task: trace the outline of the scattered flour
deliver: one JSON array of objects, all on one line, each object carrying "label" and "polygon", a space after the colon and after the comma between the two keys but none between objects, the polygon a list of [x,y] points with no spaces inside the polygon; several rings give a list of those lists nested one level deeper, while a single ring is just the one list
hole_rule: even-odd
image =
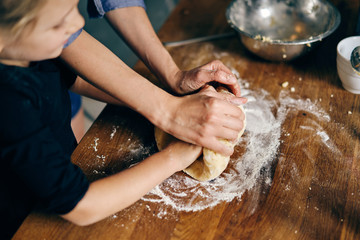
[{"label": "scattered flour", "polygon": [[[231,159],[228,167],[222,175],[211,182],[199,182],[184,174],[176,174],[169,178],[149,192],[142,200],[157,203],[161,203],[167,206],[171,206],[175,211],[199,211],[213,207],[223,202],[229,202],[235,199],[240,200],[245,191],[253,189],[262,178],[262,184],[271,185],[272,180],[270,176],[263,176],[270,173],[263,169],[269,169],[270,165],[277,156],[279,147],[281,143],[280,137],[283,132],[282,125],[289,113],[302,111],[305,112],[321,122],[330,122],[330,116],[315,103],[308,99],[295,99],[291,97],[288,90],[281,90],[278,100],[273,99],[268,92],[262,89],[256,91],[248,89],[250,84],[241,79],[242,89],[242,95],[248,98],[245,108],[248,123],[245,133],[234,150],[241,154],[234,154],[240,157]],[[305,126],[300,126],[303,131],[312,131],[312,135],[317,135],[322,143],[336,153],[338,150],[326,132],[320,125],[315,122],[311,122]],[[288,184],[284,190],[288,191],[292,188]],[[294,165],[294,177],[298,171]],[[237,77],[238,73],[231,69]],[[158,213],[163,216],[166,212]],[[281,160],[285,157],[280,156]]]},{"label": "scattered flour", "polygon": [[112,133],[110,135],[110,140],[112,140],[116,132],[119,127],[120,126],[113,126],[112,131]]},{"label": "scattered flour", "polygon": [[[157,186],[147,195],[141,198],[146,201],[161,203],[168,205],[179,211],[198,211],[215,206],[224,201],[229,202],[236,198],[240,198],[245,191],[252,189],[257,182],[262,169],[270,164],[276,155],[280,143],[281,129],[281,125],[286,115],[286,107],[281,107],[277,108],[277,103],[266,91],[262,90],[256,92],[242,87],[242,95],[248,98],[248,102],[245,107],[248,124],[246,130],[238,146],[245,149],[240,157],[236,159],[232,158],[226,171],[219,177],[209,182],[199,182],[191,178],[184,174],[176,174]],[[265,183],[271,185],[271,180],[269,177]],[[248,85],[243,80],[242,84]]]},{"label": "scattered flour", "polygon": [[91,148],[92,146],[95,152],[96,152],[99,150],[97,149],[99,138],[95,137],[94,140],[94,144],[91,144]]},{"label": "scattered flour", "polygon": [[99,166],[104,167],[106,162],[106,157],[103,155],[97,155],[96,158],[98,167]]},{"label": "scattered flour", "polygon": [[[241,200],[242,194],[249,190],[257,191],[254,195],[261,194],[261,184],[271,186],[272,182],[270,171],[272,162],[276,159],[280,165],[290,159],[279,152],[280,145],[290,138],[294,138],[299,130],[303,132],[308,138],[297,140],[290,145],[302,148],[308,161],[315,162],[316,156],[312,156],[307,149],[309,140],[324,147],[334,156],[343,156],[321,123],[330,123],[331,119],[328,113],[318,106],[320,101],[312,101],[308,99],[297,99],[293,91],[286,88],[282,89],[276,100],[265,89],[251,90],[249,82],[241,80],[242,90],[242,95],[248,98],[248,103],[244,106],[247,117],[247,129],[235,148],[236,158],[231,158],[229,165],[223,174],[211,182],[199,182],[182,173],[175,174],[156,187],[142,198],[148,211],[154,212],[154,217],[165,218],[177,211],[185,211],[189,212],[198,211],[213,207],[224,202],[229,202],[235,199]],[[206,44],[202,51],[209,54],[195,54],[184,59],[183,66],[197,66],[211,58],[215,57],[221,60],[227,65],[225,60],[232,53],[218,53],[214,46]],[[144,146],[140,143],[133,142],[129,139],[128,154],[124,160],[130,163],[129,165],[136,164],[136,159],[144,158],[151,154],[152,147]],[[283,123],[288,120],[290,115],[299,114],[301,111],[306,117],[299,128],[293,131],[282,129]],[[292,161],[290,170],[293,178],[301,179],[301,173],[297,167],[298,162]],[[284,191],[291,191],[295,189],[294,182],[284,183]],[[239,79],[239,74],[234,66],[228,66]],[[114,126],[110,138],[111,140],[114,136],[118,127]],[[156,209],[151,209],[149,205],[155,206],[149,203],[155,203]],[[253,212],[258,204],[255,198]],[[95,138],[94,150],[96,151],[97,142]],[[300,76],[299,81],[303,81]],[[332,112],[331,105],[329,111]]]}]

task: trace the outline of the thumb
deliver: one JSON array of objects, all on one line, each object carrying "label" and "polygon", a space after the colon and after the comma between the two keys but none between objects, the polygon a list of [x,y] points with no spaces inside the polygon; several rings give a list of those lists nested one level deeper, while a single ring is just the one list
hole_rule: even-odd
[{"label": "thumb", "polygon": [[203,92],[209,91],[212,92],[216,92],[215,88],[212,86],[208,84],[205,84],[200,91]]}]

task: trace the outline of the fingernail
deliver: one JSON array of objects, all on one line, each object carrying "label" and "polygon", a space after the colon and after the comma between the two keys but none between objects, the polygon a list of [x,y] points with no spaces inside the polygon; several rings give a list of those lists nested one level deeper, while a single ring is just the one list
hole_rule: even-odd
[{"label": "fingernail", "polygon": [[237,105],[241,105],[246,103],[247,101],[247,99],[242,97],[240,98],[233,98],[229,101],[232,103]]}]

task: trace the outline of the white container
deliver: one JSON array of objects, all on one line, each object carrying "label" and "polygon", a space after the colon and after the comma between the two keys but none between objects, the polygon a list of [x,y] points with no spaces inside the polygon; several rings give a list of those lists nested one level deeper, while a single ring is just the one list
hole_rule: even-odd
[{"label": "white container", "polygon": [[353,69],[351,65],[350,60],[351,53],[355,47],[360,46],[360,36],[353,36],[344,39],[339,42],[337,46],[337,68],[338,74],[344,88],[348,91],[355,94],[360,94],[360,75]]}]

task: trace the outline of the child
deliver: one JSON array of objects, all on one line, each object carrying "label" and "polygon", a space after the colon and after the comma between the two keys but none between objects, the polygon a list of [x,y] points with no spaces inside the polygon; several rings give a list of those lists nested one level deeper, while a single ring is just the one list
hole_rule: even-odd
[{"label": "child", "polygon": [[[83,26],[84,22],[77,8],[78,0],[0,0],[0,110],[2,114],[0,121],[0,160],[2,164],[2,172],[0,176],[1,201],[0,214],[5,221],[0,225],[0,239],[10,238],[31,210],[36,209],[60,215],[65,219],[79,225],[87,225],[100,220],[132,204],[155,186],[174,173],[187,167],[200,155],[201,147],[183,142],[177,141],[164,150],[149,157],[134,167],[108,177],[89,183],[80,169],[71,163],[70,156],[77,144],[70,126],[71,111],[68,88],[117,104],[123,103],[131,105],[126,97],[136,100],[129,93],[119,94],[120,90],[111,93],[120,95],[125,98],[115,98],[85,82],[73,74],[55,59],[60,55],[69,37]],[[219,102],[222,107],[226,101],[214,100],[210,96],[220,97],[208,87],[192,99],[209,99],[204,101]],[[114,86],[100,81],[96,84],[108,89]],[[184,102],[190,102],[191,97],[186,96]],[[82,42],[81,38],[73,43],[78,44]],[[131,192],[128,186],[128,181],[132,184]],[[241,114],[234,116],[242,118]],[[136,76],[134,82],[140,77]]]}]

